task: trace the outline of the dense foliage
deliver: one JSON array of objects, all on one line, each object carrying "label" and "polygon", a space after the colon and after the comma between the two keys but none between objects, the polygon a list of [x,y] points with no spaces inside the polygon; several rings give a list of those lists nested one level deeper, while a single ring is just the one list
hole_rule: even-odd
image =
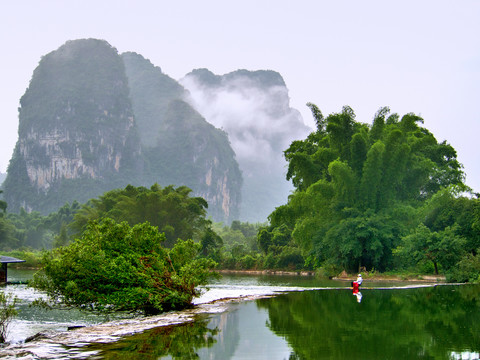
[{"label": "dense foliage", "polygon": [[163,248],[162,244],[165,240],[165,235],[159,233],[158,228],[147,222],[130,227],[126,222],[118,223],[106,217],[100,222],[91,222],[81,237],[66,247],[61,247],[46,253],[43,260],[43,270],[36,274],[32,284],[35,288],[45,291],[53,303],[61,302],[69,306],[77,306],[92,310],[103,311],[135,311],[140,310],[147,314],[152,314],[173,309],[181,309],[190,305],[193,297],[198,294],[197,286],[205,283],[214,264],[212,260],[197,257],[201,246],[190,240],[178,240],[172,249]]},{"label": "dense foliage", "polygon": [[[463,184],[464,176],[454,148],[445,142],[439,143],[429,131],[421,126],[423,119],[413,114],[407,114],[401,118],[396,114],[389,114],[389,108],[379,109],[371,125],[356,122],[353,110],[348,107],[325,118],[315,104],[309,104],[318,128],[303,141],[294,141],[284,154],[289,164],[287,178],[292,180],[295,190],[286,204],[277,208],[270,216],[270,225],[259,232],[259,244],[263,251],[270,253],[278,252],[278,246],[289,244],[300,249],[309,263],[331,271],[385,270],[404,267],[430,259],[437,270],[439,264],[444,271],[452,268],[466,252],[476,256],[476,250],[480,245],[478,207],[478,200],[460,196],[460,192],[469,189]],[[402,261],[402,253],[411,255],[408,260]]]},{"label": "dense foliage", "polygon": [[[0,248],[3,252],[21,249],[45,249],[66,244],[70,235],[67,225],[73,220],[74,213],[80,209],[80,204],[74,201],[71,205],[67,203],[55,212],[53,212],[46,216],[42,215],[38,212],[34,211],[29,213],[22,208],[19,213],[0,213]],[[19,258],[24,259],[25,254]]]},{"label": "dense foliage", "polygon": [[169,186],[163,188],[155,183],[150,189],[143,187],[136,187],[129,185],[123,189],[116,189],[105,193],[101,196],[88,202],[74,215],[74,220],[70,226],[78,236],[92,220],[99,220],[105,217],[111,218],[118,222],[127,221],[131,226],[147,221],[153,226],[157,227],[166,237],[165,246],[171,247],[178,238],[185,239],[197,238],[211,223],[205,219],[208,204],[203,198],[190,196],[192,190],[184,186],[177,187]]},{"label": "dense foliage", "polygon": [[445,274],[450,281],[480,281],[480,199],[465,184],[461,163],[457,161],[455,149],[444,141],[439,143],[429,131],[421,126],[423,119],[411,113],[401,117],[385,108],[378,110],[371,125],[357,122],[353,110],[348,107],[325,118],[315,105],[309,104],[318,128],[304,140],[294,141],[284,153],[288,163],[287,178],[296,186],[287,203],[275,209],[269,217],[269,224],[251,224],[234,221],[228,226],[205,219],[207,203],[203,198],[190,197],[190,188],[169,186],[163,188],[157,184],[149,188],[131,186],[107,192],[81,206],[77,203],[67,204],[57,212],[44,217],[36,213],[9,214],[5,212],[6,202],[0,203],[0,247],[7,250],[23,246],[35,247],[64,246],[75,236],[80,236],[90,223],[108,217],[120,222],[125,221],[131,226],[147,221],[165,235],[164,247],[171,248],[178,239],[193,239],[197,244],[201,256],[217,262],[221,268],[230,269],[320,270],[331,277],[344,270],[351,272],[362,270],[388,271],[393,270]]}]

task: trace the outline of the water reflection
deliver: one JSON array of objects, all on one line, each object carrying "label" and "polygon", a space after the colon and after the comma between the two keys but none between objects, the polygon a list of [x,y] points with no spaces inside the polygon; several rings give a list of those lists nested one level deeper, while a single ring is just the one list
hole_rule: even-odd
[{"label": "water reflection", "polygon": [[307,360],[314,359],[455,359],[470,353],[474,359],[480,348],[480,286],[439,286],[428,288],[393,290],[361,289],[365,295],[361,302],[353,301],[349,289],[317,290],[288,293],[265,299],[233,305],[229,311],[204,317],[193,323],[157,329],[130,337],[114,344],[93,347],[99,352],[97,359],[158,359],[303,359]]},{"label": "water reflection", "polygon": [[218,341],[215,338],[219,331],[217,328],[212,329],[208,327],[209,319],[197,320],[199,321],[173,326],[166,326],[160,327],[138,334],[129,337],[119,342],[107,344],[99,344],[88,346],[88,352],[99,352],[94,356],[89,357],[95,359],[115,360],[122,359],[156,359],[168,356],[172,359],[198,359],[197,350],[203,347],[209,348]]},{"label": "water reflection", "polygon": [[[380,290],[365,288],[352,295],[348,282],[321,284],[313,278],[297,278],[293,280],[283,277],[261,277],[235,278],[231,281],[212,285],[212,290],[221,292],[234,290],[234,294],[265,292],[270,286],[285,287],[296,285],[304,287],[339,286],[334,289],[301,291],[288,293],[265,299],[243,302],[230,306],[228,311],[200,317],[194,322],[176,326],[161,327],[132,336],[115,343],[85,346],[84,358],[107,359],[303,359],[416,359],[420,358],[443,359],[478,358],[480,344],[480,286],[443,286],[416,289]],[[28,321],[46,326],[50,314],[32,313],[25,307],[17,321],[24,324]],[[8,287],[5,289],[17,289],[26,303],[34,296],[25,287]],[[76,313],[64,311],[54,315],[66,323],[74,320],[62,319],[62,314],[71,316]],[[79,318],[74,322],[95,322],[100,320]],[[83,357],[77,353],[76,358]]]},{"label": "water reflection", "polygon": [[353,294],[356,298],[356,300],[359,304],[362,300],[362,296],[363,297],[362,293],[357,289],[355,289],[353,290]]},{"label": "water reflection", "polygon": [[341,290],[323,291],[309,291],[301,293],[292,293],[257,302],[259,307],[269,311],[269,328],[276,334],[285,338],[293,349],[297,359],[356,358],[361,359],[414,359],[421,358],[450,359],[453,352],[479,352],[480,345],[480,286],[442,286],[432,288],[401,290],[362,290],[369,295],[360,305],[351,301],[351,297]]},{"label": "water reflection", "polygon": [[478,354],[480,347],[480,286],[441,286],[429,288],[394,290],[382,290],[362,289],[367,295],[360,303],[353,301],[349,290],[317,290],[289,293],[270,298],[236,304],[226,313],[211,315],[192,324],[157,329],[102,348],[98,359],[146,358],[194,359],[332,359],[453,359],[459,354]]},{"label": "water reflection", "polygon": [[217,360],[240,359],[288,359],[292,351],[284,339],[274,334],[266,325],[268,321],[268,312],[259,308],[255,302],[246,302],[230,306],[229,311],[218,314],[203,316],[195,322],[175,326],[161,327],[129,337],[113,344],[98,345],[92,345],[85,349],[86,353],[96,352],[95,356],[89,358],[96,359],[203,359]]}]

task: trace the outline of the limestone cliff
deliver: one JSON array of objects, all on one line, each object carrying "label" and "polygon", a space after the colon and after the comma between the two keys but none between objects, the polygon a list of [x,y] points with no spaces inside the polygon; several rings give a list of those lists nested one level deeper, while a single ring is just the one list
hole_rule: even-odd
[{"label": "limestone cliff", "polygon": [[182,86],[140,55],[132,52],[122,54],[130,87],[130,93],[145,160],[145,172],[144,179],[149,183],[157,182],[161,184],[184,184],[191,188],[196,196],[203,196],[209,204],[209,213],[215,220],[230,221],[238,218],[239,212],[242,177],[226,133],[210,124],[188,104],[181,100],[185,95],[185,90]]},{"label": "limestone cliff", "polygon": [[138,54],[128,53],[120,56],[115,48],[103,40],[86,39],[70,41],[42,58],[20,103],[19,114],[19,136],[3,187],[10,211],[17,211],[21,208],[48,213],[73,200],[84,202],[114,188],[124,187],[128,184],[150,186],[157,181],[161,185],[188,185],[196,196],[203,196],[209,203],[209,213],[216,220],[228,221],[237,218],[240,199],[241,176],[226,134],[209,124],[189,105],[181,100],[185,91],[182,86]]},{"label": "limestone cliff", "polygon": [[19,137],[8,170],[8,175],[3,186],[10,211],[18,211],[20,207],[45,213],[52,211],[66,202],[74,200],[84,201],[105,191],[113,184],[120,186],[124,184],[127,173],[135,173],[139,166],[140,146],[134,120],[123,63],[116,50],[105,41],[87,39],[68,42],[57,50],[44,56],[35,70],[28,88],[20,101],[19,116]]}]

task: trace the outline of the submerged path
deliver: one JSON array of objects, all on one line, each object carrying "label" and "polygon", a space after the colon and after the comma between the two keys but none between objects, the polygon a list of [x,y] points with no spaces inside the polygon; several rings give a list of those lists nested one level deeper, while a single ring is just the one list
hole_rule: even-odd
[{"label": "submerged path", "polygon": [[[110,343],[118,341],[127,336],[157,327],[180,324],[195,321],[197,314],[212,314],[227,311],[230,304],[241,301],[252,300],[274,296],[282,293],[300,291],[339,290],[347,290],[351,291],[351,287],[300,287],[278,286],[251,286],[213,285],[200,297],[194,300],[194,308],[175,312],[171,312],[155,316],[113,321],[91,326],[78,328],[69,331],[59,332],[43,332],[36,335],[24,342],[12,344],[0,349],[0,359],[63,359],[67,358],[86,359],[95,355],[96,351],[87,351],[86,346],[94,343]],[[415,284],[403,286],[379,287],[361,287],[361,290],[376,290],[409,289],[459,284],[432,283],[430,284]]]}]

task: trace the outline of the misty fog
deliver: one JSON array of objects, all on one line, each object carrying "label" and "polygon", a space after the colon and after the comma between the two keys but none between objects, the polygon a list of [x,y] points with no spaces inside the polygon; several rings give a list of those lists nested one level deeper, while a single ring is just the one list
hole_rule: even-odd
[{"label": "misty fog", "polygon": [[228,135],[244,178],[244,184],[242,194],[241,220],[254,222],[264,221],[275,207],[285,203],[289,193],[293,188],[285,178],[287,164],[283,156],[283,152],[293,140],[302,139],[312,130],[304,124],[301,114],[290,106],[288,91],[280,74],[272,71],[259,71],[253,72],[242,70],[221,76],[215,75],[207,70],[195,70],[179,81],[189,91],[186,100],[213,125],[224,130]]}]

